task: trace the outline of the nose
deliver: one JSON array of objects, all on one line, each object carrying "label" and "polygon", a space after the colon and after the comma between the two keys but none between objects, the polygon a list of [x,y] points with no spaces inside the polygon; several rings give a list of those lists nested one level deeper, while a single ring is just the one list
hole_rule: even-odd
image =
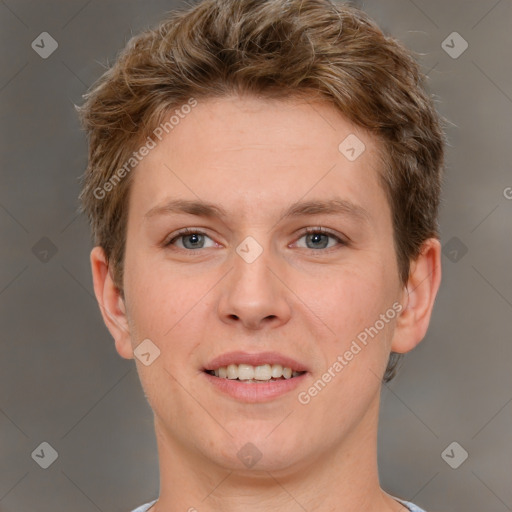
[{"label": "nose", "polygon": [[291,309],[290,302],[292,294],[284,283],[286,281],[276,259],[272,259],[269,250],[264,250],[254,261],[246,260],[237,253],[233,254],[233,267],[224,280],[218,308],[219,315],[223,322],[242,325],[248,330],[259,330],[266,327],[275,328],[288,322],[291,316]]}]

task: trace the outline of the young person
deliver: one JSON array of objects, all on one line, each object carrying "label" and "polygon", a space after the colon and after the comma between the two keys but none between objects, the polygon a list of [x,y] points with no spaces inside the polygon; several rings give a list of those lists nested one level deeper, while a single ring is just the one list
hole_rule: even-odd
[{"label": "young person", "polygon": [[413,349],[426,334],[441,276],[437,219],[445,142],[440,117],[423,85],[423,77],[411,53],[356,8],[320,0],[206,0],[171,14],[157,26],[131,39],[114,64],[97,82],[78,111],[89,138],[89,161],[80,198],[91,223],[95,246],[91,253],[94,290],[104,319],[121,357],[134,358],[145,394],[153,410],[160,466],[160,496],[136,512],[211,512],[312,511],[422,512],[419,507],[380,488],[377,464],[377,427],[381,385],[394,377],[399,356]]}]

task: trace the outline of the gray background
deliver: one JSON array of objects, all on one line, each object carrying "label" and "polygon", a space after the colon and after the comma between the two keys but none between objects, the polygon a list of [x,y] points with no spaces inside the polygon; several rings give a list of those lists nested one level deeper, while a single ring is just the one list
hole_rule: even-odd
[{"label": "gray background", "polygon": [[[86,143],[73,107],[133,34],[156,22],[179,2],[129,0],[50,1],[0,0],[0,76],[1,154],[0,211],[1,244],[0,291],[1,343],[0,372],[0,512],[127,511],[158,496],[158,467],[151,412],[140,387],[134,363],[119,358],[94,300],[89,263],[90,239],[86,219],[76,214],[79,179],[86,165]],[[443,282],[427,338],[407,356],[396,379],[383,388],[379,444],[381,483],[388,492],[416,502],[430,512],[503,512],[512,509],[512,351],[511,334],[512,276],[510,271],[512,199],[511,144],[512,94],[512,1],[377,0],[358,3],[387,31],[421,54],[419,59],[440,111],[452,123],[447,130],[449,143],[441,219],[443,250]],[[51,57],[43,60],[30,45],[45,30],[59,43]],[[58,459],[45,471],[30,456],[43,441],[58,451]],[[470,44],[466,51],[455,60],[440,44],[455,30]],[[455,440],[470,456],[455,470],[440,455]],[[462,451],[456,447],[451,459],[457,461]]]}]

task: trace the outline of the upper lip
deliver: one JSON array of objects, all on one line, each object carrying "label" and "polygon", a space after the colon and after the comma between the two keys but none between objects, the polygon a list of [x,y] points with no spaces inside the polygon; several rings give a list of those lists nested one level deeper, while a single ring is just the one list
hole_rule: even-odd
[{"label": "upper lip", "polygon": [[279,364],[284,367],[288,367],[292,369],[292,371],[308,371],[306,366],[292,358],[276,352],[267,352],[251,353],[240,351],[235,351],[233,352],[225,353],[209,361],[203,370],[215,370],[221,367],[225,367],[231,364],[248,364],[253,366],[257,366],[267,364]]}]

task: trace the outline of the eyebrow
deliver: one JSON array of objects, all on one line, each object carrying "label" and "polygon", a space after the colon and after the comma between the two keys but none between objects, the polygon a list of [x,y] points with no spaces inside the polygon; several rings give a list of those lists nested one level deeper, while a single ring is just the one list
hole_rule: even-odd
[{"label": "eyebrow", "polygon": [[[294,218],[302,216],[310,216],[322,214],[327,215],[346,215],[363,222],[369,223],[371,219],[370,214],[363,207],[345,199],[337,198],[326,200],[321,200],[299,201],[292,204],[281,212],[280,219]],[[225,219],[229,216],[227,212],[223,207],[209,202],[192,200],[178,199],[171,199],[150,209],[144,216],[145,220],[159,215],[186,214],[209,218],[216,218]]]}]

